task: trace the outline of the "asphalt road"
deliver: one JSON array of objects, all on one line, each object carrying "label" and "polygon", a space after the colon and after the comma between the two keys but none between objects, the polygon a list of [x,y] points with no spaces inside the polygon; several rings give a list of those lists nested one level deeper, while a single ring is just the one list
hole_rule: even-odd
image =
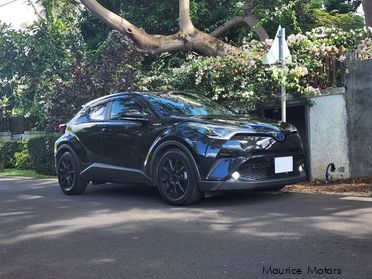
[{"label": "asphalt road", "polygon": [[[91,186],[85,195],[69,197],[61,193],[55,180],[41,180],[0,177],[0,278],[204,278],[372,278],[372,199],[355,200],[347,197],[286,193],[237,193],[209,198],[198,204],[188,207],[170,207],[161,201],[156,190],[146,186],[101,185]],[[263,268],[267,270],[271,267],[271,271],[284,268],[301,269],[302,275],[275,275],[263,273]],[[314,274],[314,267],[318,273],[323,269],[322,274]],[[309,265],[313,274],[307,274]]]}]

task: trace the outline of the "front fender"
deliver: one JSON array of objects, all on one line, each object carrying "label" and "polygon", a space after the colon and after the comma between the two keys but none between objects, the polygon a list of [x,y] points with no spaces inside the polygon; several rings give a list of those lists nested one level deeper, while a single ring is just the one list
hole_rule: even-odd
[{"label": "front fender", "polygon": [[166,130],[160,135],[156,139],[151,146],[146,157],[143,170],[150,176],[152,176],[158,155],[170,148],[176,147],[184,151],[188,155],[190,159],[193,163],[197,172],[198,180],[204,179],[206,171],[203,167],[205,156],[208,146],[208,139],[203,135],[191,128],[186,125],[178,125]]}]

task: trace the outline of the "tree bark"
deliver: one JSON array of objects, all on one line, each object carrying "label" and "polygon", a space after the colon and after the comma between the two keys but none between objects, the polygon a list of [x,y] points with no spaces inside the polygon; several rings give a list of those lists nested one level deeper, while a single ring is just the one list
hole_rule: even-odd
[{"label": "tree bark", "polygon": [[180,31],[188,34],[192,34],[195,32],[195,28],[191,20],[190,13],[190,0],[179,0],[179,29]]},{"label": "tree bark", "polygon": [[366,26],[372,27],[372,0],[363,0],[362,5],[363,5],[363,9],[365,14],[365,20]]},{"label": "tree bark", "polygon": [[246,24],[253,28],[255,32],[258,36],[261,41],[266,41],[264,40],[269,39],[269,37],[266,31],[263,27],[259,25],[257,20],[250,12],[246,12],[246,14],[242,17],[237,17],[233,18],[226,22],[210,33],[210,35],[217,37],[218,37],[225,33],[229,30],[238,26],[245,23]]},{"label": "tree bark", "polygon": [[82,3],[93,13],[104,22],[125,35],[132,40],[137,50],[141,52],[154,54],[185,49],[191,49],[208,56],[220,56],[229,53],[241,53],[242,50],[231,45],[227,44],[211,35],[196,29],[192,23],[190,16],[190,0],[179,0],[179,13],[180,30],[175,34],[166,36],[162,35],[152,35],[137,27],[125,19],[103,7],[95,0],[81,0]]},{"label": "tree bark", "polygon": [[220,26],[209,34],[215,37],[218,37],[225,33],[229,30],[237,26],[245,23],[243,17],[236,17],[229,20]]},{"label": "tree bark", "polygon": [[263,27],[259,25],[257,19],[252,15],[250,11],[246,11],[246,13],[243,19],[247,24],[253,28],[261,41],[266,41],[264,40],[269,39],[269,37],[266,31]]}]

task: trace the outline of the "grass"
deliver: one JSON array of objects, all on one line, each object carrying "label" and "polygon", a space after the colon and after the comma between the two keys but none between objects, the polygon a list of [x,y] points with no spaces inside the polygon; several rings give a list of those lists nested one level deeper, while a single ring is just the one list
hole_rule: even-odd
[{"label": "grass", "polygon": [[53,176],[51,176],[39,174],[32,170],[11,169],[10,169],[3,169],[5,170],[0,170],[0,176],[19,176],[24,177],[41,178],[56,178]]}]

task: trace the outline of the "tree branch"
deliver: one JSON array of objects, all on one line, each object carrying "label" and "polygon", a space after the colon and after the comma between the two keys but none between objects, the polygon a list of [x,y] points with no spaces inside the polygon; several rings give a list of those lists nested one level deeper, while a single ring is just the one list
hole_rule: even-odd
[{"label": "tree branch", "polygon": [[246,23],[253,28],[261,41],[266,41],[264,40],[269,39],[269,37],[266,31],[263,27],[259,25],[257,19],[252,15],[250,11],[246,11],[246,12],[243,18]]},{"label": "tree branch", "polygon": [[[258,36],[261,41],[263,41],[267,39],[269,39],[269,37],[266,31],[263,27],[259,25],[257,19],[252,15],[251,10],[254,4],[250,3],[246,5],[246,9],[244,15],[241,17],[237,17],[233,18],[226,22],[210,33],[210,35],[217,37],[218,37],[225,33],[229,30],[243,23],[245,23],[254,29],[255,32]],[[246,2],[248,3],[249,1]]]},{"label": "tree branch", "polygon": [[195,28],[191,20],[190,13],[190,0],[179,0],[179,22],[180,28],[179,30],[188,34],[190,34],[194,33],[195,29]]},{"label": "tree branch", "polygon": [[220,26],[209,34],[215,37],[218,37],[225,33],[229,30],[244,23],[245,23],[253,28],[255,32],[258,36],[261,41],[266,41],[264,40],[269,39],[269,37],[266,31],[262,26],[258,25],[257,20],[251,15],[247,16],[234,18],[226,22]]},{"label": "tree branch", "polygon": [[215,37],[218,37],[225,33],[229,30],[235,27],[244,23],[245,23],[243,17],[236,17],[229,20],[220,26],[209,34]]},{"label": "tree branch", "polygon": [[156,53],[175,50],[183,47],[184,45],[183,41],[178,39],[176,35],[166,36],[158,35],[154,36],[147,33],[142,29],[138,28],[131,23],[125,19],[107,9],[94,0],[81,0],[82,3],[93,13],[104,22],[122,33],[130,38],[134,43],[137,49],[142,52]]},{"label": "tree branch", "polygon": [[206,33],[199,31],[193,25],[190,16],[190,0],[179,0],[180,24],[180,31],[175,34],[166,36],[162,35],[152,35],[137,27],[125,19],[103,7],[95,0],[80,0],[88,9],[104,22],[125,35],[133,41],[138,51],[142,52],[156,54],[171,51],[181,50],[186,48],[193,49],[205,55],[211,56],[220,55],[224,55],[229,52],[239,53],[242,51],[235,47],[225,43],[218,39]]}]

